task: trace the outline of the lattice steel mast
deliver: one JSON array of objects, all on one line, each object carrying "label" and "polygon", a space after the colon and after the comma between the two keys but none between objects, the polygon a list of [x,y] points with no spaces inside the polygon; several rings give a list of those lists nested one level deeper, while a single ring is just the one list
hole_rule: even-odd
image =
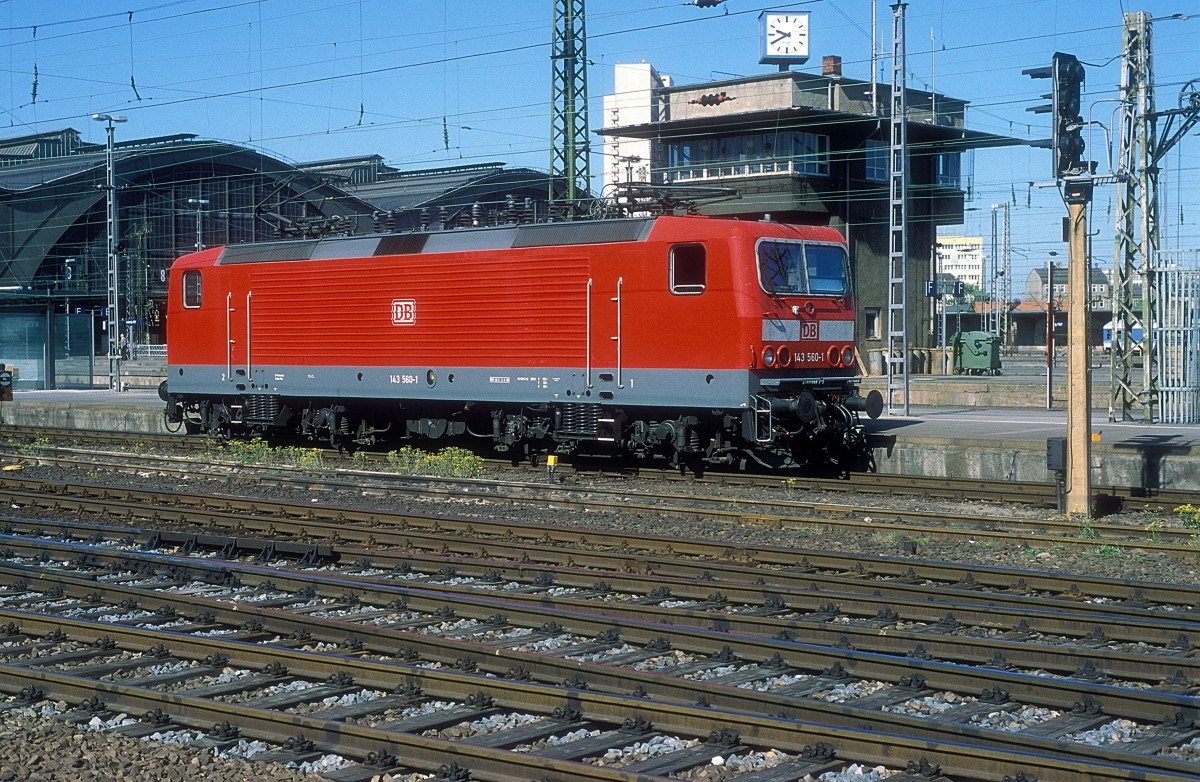
[{"label": "lattice steel mast", "polygon": [[[1113,286],[1114,291],[1112,355],[1109,420],[1130,419],[1134,404],[1141,405],[1144,422],[1153,422],[1157,396],[1153,326],[1157,321],[1157,304],[1152,277],[1152,266],[1159,244],[1157,192],[1158,174],[1152,163],[1155,147],[1154,100],[1151,16],[1144,11],[1124,15],[1120,130],[1117,173],[1125,179],[1118,187],[1116,211],[1116,238]],[[1140,349],[1143,365],[1141,389],[1134,388],[1133,374],[1135,358]],[[1133,330],[1136,323],[1142,324],[1143,340],[1135,343]]]},{"label": "lattice steel mast", "polygon": [[[1176,303],[1161,301],[1159,271],[1160,234],[1158,200],[1158,174],[1160,161],[1175,144],[1200,122],[1200,94],[1197,80],[1188,81],[1180,91],[1179,108],[1162,111],[1155,110],[1151,17],[1143,11],[1124,15],[1121,127],[1117,174],[1122,181],[1118,188],[1114,269],[1114,320],[1112,378],[1109,412],[1110,421],[1130,418],[1134,404],[1141,404],[1144,422],[1160,420],[1163,384],[1174,385],[1185,362],[1171,361],[1164,365],[1161,339],[1169,325],[1165,316]],[[1141,390],[1134,388],[1132,367],[1140,349],[1143,367]],[[1135,343],[1133,331],[1135,323],[1142,325],[1142,341]],[[1156,124],[1159,119],[1165,120],[1161,141]]]},{"label": "lattice steel mast", "polygon": [[1007,347],[1010,339],[1011,319],[1008,303],[1011,299],[1011,236],[1010,203],[1006,202],[992,206],[991,246],[992,284],[989,320],[989,327],[1000,339],[1002,348]]},{"label": "lattice steel mast", "polygon": [[549,198],[550,204],[564,209],[568,215],[580,211],[583,204],[590,197],[588,100],[586,70],[587,62],[584,0],[555,0],[551,59],[553,68],[552,89],[551,148]]},{"label": "lattice steel mast", "polygon": [[905,10],[907,3],[893,4],[893,41],[890,122],[890,160],[889,173],[890,193],[889,216],[889,286],[887,370],[888,407],[890,414],[900,410],[906,417],[909,413],[909,385],[906,258],[907,252],[907,93],[906,89]]}]

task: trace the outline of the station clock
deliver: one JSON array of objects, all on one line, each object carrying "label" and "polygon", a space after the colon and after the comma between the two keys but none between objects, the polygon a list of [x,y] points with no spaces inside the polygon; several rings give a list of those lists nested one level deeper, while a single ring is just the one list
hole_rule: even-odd
[{"label": "station clock", "polygon": [[777,64],[785,68],[790,65],[806,63],[809,58],[809,12],[767,12],[760,14],[760,64]]}]

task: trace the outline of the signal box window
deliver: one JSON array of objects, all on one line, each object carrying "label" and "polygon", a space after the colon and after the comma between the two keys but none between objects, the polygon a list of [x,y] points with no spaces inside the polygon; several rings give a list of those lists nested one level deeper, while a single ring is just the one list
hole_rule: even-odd
[{"label": "signal box window", "polygon": [[672,247],[670,257],[670,287],[672,294],[693,295],[702,293],[706,286],[706,251],[704,246],[699,244],[685,244]]},{"label": "signal box window", "polygon": [[889,169],[889,146],[881,141],[868,139],[865,145],[866,161],[865,176],[868,181],[883,182],[888,181]]},{"label": "signal box window", "polygon": [[199,270],[188,270],[183,272],[182,281],[183,304],[185,308],[200,308],[202,296],[201,273]]},{"label": "signal box window", "polygon": [[866,333],[865,338],[871,340],[882,338],[881,325],[881,317],[882,313],[881,308],[866,308],[864,312],[865,329]]}]

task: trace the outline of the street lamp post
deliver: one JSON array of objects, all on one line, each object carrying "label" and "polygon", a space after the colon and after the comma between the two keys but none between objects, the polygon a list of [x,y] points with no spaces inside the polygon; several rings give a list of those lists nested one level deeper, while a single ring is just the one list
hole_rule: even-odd
[{"label": "street lamp post", "polygon": [[210,203],[208,199],[188,198],[187,203],[196,207],[196,238],[195,247],[197,252],[204,249],[202,238],[202,209]]},{"label": "street lamp post", "polygon": [[117,249],[117,200],[115,186],[114,145],[114,125],[128,120],[125,116],[105,114],[92,114],[92,120],[106,123],[107,136],[106,151],[106,183],[105,187],[107,204],[107,311],[106,328],[108,340],[109,374],[109,389],[118,392],[123,391],[120,375],[120,324]]}]

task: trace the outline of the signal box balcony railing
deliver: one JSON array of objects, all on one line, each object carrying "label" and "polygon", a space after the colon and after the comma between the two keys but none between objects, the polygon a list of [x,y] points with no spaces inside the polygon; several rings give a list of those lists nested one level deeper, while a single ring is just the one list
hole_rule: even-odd
[{"label": "signal box balcony railing", "polygon": [[[733,178],[744,178],[790,176],[829,177],[829,166],[804,161],[788,160],[757,160],[732,163],[716,163],[692,166],[657,169],[666,184],[687,182],[725,180]],[[935,185],[911,186],[914,191],[924,190],[947,191],[940,194],[962,192],[962,181],[951,176],[939,176]]]},{"label": "signal box balcony railing", "polygon": [[827,177],[829,173],[829,164],[791,159],[769,159],[734,162],[723,162],[662,169],[663,176],[668,183],[691,181],[715,180],[737,177],[782,176],[814,176]]}]

